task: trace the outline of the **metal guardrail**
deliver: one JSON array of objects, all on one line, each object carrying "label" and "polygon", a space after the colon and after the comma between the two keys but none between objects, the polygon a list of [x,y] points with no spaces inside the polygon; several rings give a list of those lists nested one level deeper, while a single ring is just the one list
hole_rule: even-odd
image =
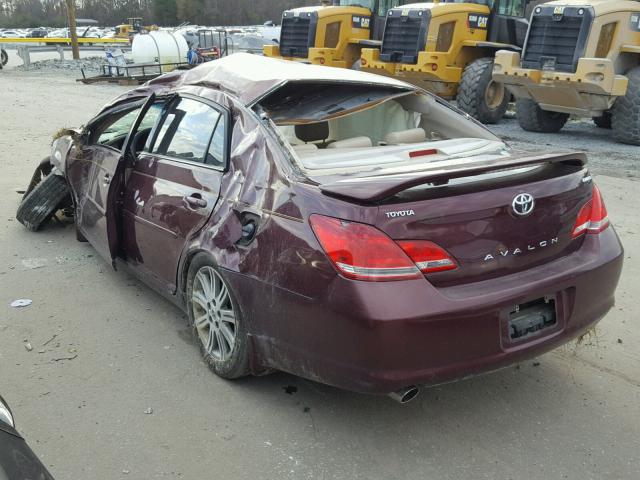
[{"label": "metal guardrail", "polygon": [[[57,44],[59,45],[42,46],[34,45],[15,45],[17,51],[17,55],[22,59],[24,66],[29,66],[31,63],[31,53],[46,52],[56,52],[60,55],[60,60],[64,61],[64,52],[72,51],[70,46]],[[88,46],[84,45],[80,47],[80,52],[104,52],[105,49],[105,45],[99,46]],[[128,51],[130,48],[123,46],[119,46],[120,50]]]},{"label": "metal guardrail", "polygon": [[[47,37],[41,38],[20,38],[15,37],[11,38],[0,38],[0,43],[31,44],[37,43],[52,44],[71,44],[71,39],[62,37],[51,38]],[[78,44],[128,44],[130,43],[129,39],[119,38],[92,38],[78,37]]]}]

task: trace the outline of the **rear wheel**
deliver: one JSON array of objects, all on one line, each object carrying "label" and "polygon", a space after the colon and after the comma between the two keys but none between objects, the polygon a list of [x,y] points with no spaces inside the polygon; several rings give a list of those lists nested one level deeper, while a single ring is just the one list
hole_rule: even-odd
[{"label": "rear wheel", "polygon": [[540,108],[536,102],[530,99],[518,99],[516,102],[516,113],[519,124],[524,130],[528,131],[544,133],[555,133],[560,131],[569,119],[569,114],[556,112],[546,111]]},{"label": "rear wheel", "polygon": [[233,293],[217,267],[207,254],[202,253],[195,256],[189,268],[187,284],[188,314],[204,359],[215,374],[223,378],[232,379],[249,375],[248,337],[245,323]]},{"label": "rear wheel", "polygon": [[494,60],[488,57],[478,59],[468,65],[464,70],[457,94],[457,103],[461,109],[481,122],[487,124],[498,123],[504,115],[507,109],[510,96],[503,84],[493,80],[492,75]]},{"label": "rear wheel", "polygon": [[0,52],[0,61],[3,67],[4,66],[8,63],[8,56],[7,52],[3,49],[1,49]]},{"label": "rear wheel", "polygon": [[35,232],[61,208],[70,204],[70,193],[65,179],[61,175],[50,174],[40,181],[32,190],[29,194],[24,196],[22,201],[19,206],[16,215],[16,219],[28,229]]},{"label": "rear wheel", "polygon": [[593,117],[593,121],[596,126],[600,128],[607,129],[611,129],[612,127],[612,116],[610,112],[604,112],[603,115],[597,117]]},{"label": "rear wheel", "polygon": [[634,145],[640,145],[640,67],[636,67],[627,73],[628,83],[627,91],[626,95],[617,99],[612,109],[612,128],[614,137],[618,142]]}]

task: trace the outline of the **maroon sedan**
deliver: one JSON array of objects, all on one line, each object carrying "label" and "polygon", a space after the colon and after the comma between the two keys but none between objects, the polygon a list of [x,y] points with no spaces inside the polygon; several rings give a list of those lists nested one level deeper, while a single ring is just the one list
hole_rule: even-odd
[{"label": "maroon sedan", "polygon": [[413,398],[421,385],[432,385],[503,367],[545,352],[567,342],[591,328],[612,307],[623,260],[623,249],[609,220],[603,200],[588,171],[584,154],[533,155],[514,151],[479,124],[428,93],[402,82],[361,72],[297,64],[240,53],[187,71],[167,74],[114,100],[82,129],[64,132],[54,143],[45,179],[25,197],[17,217],[34,229],[53,211],[36,207],[46,200],[57,208],[69,192],[79,239],[89,241],[108,262],[123,266],[187,311],[205,358],[215,373],[228,379],[275,369],[355,391],[392,394],[402,402]]}]

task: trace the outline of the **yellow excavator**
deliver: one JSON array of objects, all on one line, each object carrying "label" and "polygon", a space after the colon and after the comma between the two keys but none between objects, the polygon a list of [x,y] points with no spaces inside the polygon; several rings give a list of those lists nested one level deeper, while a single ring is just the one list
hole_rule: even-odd
[{"label": "yellow excavator", "polygon": [[361,53],[361,68],[366,71],[402,79],[426,89],[446,99],[457,99],[458,106],[464,111],[484,123],[496,123],[502,118],[508,106],[511,96],[502,83],[493,80],[492,73],[495,53],[500,50],[519,52],[524,43],[528,26],[528,19],[534,7],[543,1],[511,0],[441,1],[408,4],[388,10],[380,48],[364,48]]},{"label": "yellow excavator", "polygon": [[285,59],[314,64],[346,68],[359,68],[361,51],[365,47],[376,47],[380,45],[380,39],[387,11],[391,8],[407,2],[400,0],[335,0],[331,2],[325,1],[320,6],[295,8],[284,12],[282,18],[280,40],[278,45],[265,45],[263,51],[265,56]]}]

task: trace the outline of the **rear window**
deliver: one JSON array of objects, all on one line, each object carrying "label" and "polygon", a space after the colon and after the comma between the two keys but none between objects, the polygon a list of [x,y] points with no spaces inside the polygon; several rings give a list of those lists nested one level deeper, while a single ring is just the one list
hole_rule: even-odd
[{"label": "rear window", "polygon": [[443,161],[457,156],[491,154],[501,155],[506,147],[497,137],[479,123],[462,115],[435,97],[419,92],[369,87],[368,91],[360,88],[350,90],[348,85],[343,85],[331,92],[325,85],[314,92],[309,89],[302,96],[296,93],[280,97],[280,103],[271,98],[265,106],[279,133],[291,148],[293,158],[305,170],[347,169],[352,170],[371,170],[387,167],[408,168],[428,162]]}]

